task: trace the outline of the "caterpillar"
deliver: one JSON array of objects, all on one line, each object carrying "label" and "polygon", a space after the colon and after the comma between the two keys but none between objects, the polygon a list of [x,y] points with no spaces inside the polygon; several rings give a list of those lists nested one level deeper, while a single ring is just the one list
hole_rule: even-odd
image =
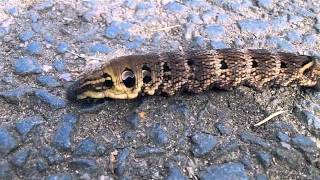
[{"label": "caterpillar", "polygon": [[211,88],[217,88],[227,90],[243,85],[258,89],[274,86],[283,86],[296,85],[310,87],[315,86],[320,73],[320,67],[316,57],[284,52],[273,52],[263,49],[250,49],[244,50],[228,48],[229,49],[203,50],[192,50],[184,52],[173,52],[153,53],[141,55],[134,55],[119,57],[111,60],[106,63],[100,68],[82,76],[71,85],[67,90],[67,98],[73,101],[75,100],[107,98],[116,99],[131,99],[136,98],[140,95],[151,95],[163,93],[168,95],[172,95],[181,91],[193,93],[199,93]]}]

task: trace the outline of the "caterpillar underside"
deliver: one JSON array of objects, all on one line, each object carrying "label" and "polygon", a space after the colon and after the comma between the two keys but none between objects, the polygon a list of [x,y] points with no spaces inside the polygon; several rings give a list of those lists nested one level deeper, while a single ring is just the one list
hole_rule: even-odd
[{"label": "caterpillar underside", "polygon": [[74,100],[97,98],[128,99],[132,99],[144,94],[153,95],[156,93],[163,93],[172,95],[180,91],[184,91],[194,93],[199,93],[210,88],[229,89],[242,85],[248,86],[257,89],[273,86],[286,86],[291,85],[310,86],[314,86],[317,82],[318,77],[320,73],[320,67],[315,57],[283,52],[273,53],[267,50],[259,49],[246,50],[232,49],[219,49],[217,50],[195,50],[184,52],[171,52],[125,56],[110,60],[103,67],[81,77],[68,89],[67,95],[69,99]]}]

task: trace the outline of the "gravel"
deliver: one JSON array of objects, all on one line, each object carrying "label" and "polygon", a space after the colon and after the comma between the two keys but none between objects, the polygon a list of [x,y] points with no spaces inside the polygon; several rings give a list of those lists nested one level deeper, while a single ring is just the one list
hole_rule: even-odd
[{"label": "gravel", "polygon": [[[298,52],[302,54],[319,55],[320,50],[319,39],[319,14],[320,4],[315,1],[240,0],[226,1],[189,0],[185,1],[141,1],[135,0],[113,1],[56,1],[52,0],[34,1],[0,1],[1,10],[0,15],[0,53],[2,58],[0,62],[0,158],[0,179],[197,179],[319,179],[319,155],[320,121],[318,116],[320,111],[319,88],[308,88],[302,89],[295,87],[265,89],[260,91],[246,87],[242,87],[229,91],[212,90],[195,95],[182,93],[169,97],[160,96],[142,97],[136,100],[83,102],[83,104],[70,102],[66,99],[65,88],[80,75],[84,76],[110,59],[131,54],[156,53],[167,51],[184,51],[188,49],[236,48],[245,49],[265,48],[274,51]],[[271,114],[280,110],[288,110],[259,127],[252,126]]]}]

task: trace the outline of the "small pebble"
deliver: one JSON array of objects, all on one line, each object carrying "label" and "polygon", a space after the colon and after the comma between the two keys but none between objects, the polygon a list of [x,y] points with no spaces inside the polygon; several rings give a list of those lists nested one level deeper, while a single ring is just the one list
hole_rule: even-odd
[{"label": "small pebble", "polygon": [[269,167],[271,164],[271,160],[272,158],[270,154],[266,152],[258,152],[257,154],[257,158],[265,168]]},{"label": "small pebble", "polygon": [[23,100],[27,95],[29,95],[33,94],[34,90],[33,88],[24,86],[21,86],[14,89],[8,91],[0,92],[0,97],[4,98],[8,103],[17,104]]},{"label": "small pebble", "polygon": [[249,143],[254,144],[267,148],[271,147],[271,144],[265,140],[251,133],[247,132],[244,132],[240,134],[240,137],[242,141]]},{"label": "small pebble", "polygon": [[4,160],[0,160],[0,179],[7,180],[12,180],[13,178],[13,171],[12,171],[8,162]]},{"label": "small pebble", "polygon": [[49,33],[45,33],[44,36],[45,41],[51,44],[54,43],[54,39],[53,35]]},{"label": "small pebble", "polygon": [[17,147],[17,142],[15,138],[5,129],[4,128],[0,128],[0,157],[4,157],[2,156],[6,155],[10,152]]},{"label": "small pebble", "polygon": [[202,36],[198,36],[194,38],[194,46],[197,47],[201,47],[202,48],[206,46],[206,42],[204,38]]},{"label": "small pebble", "polygon": [[186,10],[186,7],[183,5],[177,2],[172,2],[168,3],[165,7],[166,10],[174,13],[181,13]]},{"label": "small pebble", "polygon": [[58,129],[55,131],[53,139],[53,143],[56,148],[60,150],[67,151],[71,149],[72,139],[72,135],[74,131],[75,125],[78,119],[79,118],[72,114],[67,114],[63,116],[61,121],[58,126]]},{"label": "small pebble", "polygon": [[38,172],[43,172],[47,170],[48,168],[48,167],[47,163],[42,160],[37,160],[35,163],[36,168]]},{"label": "small pebble", "polygon": [[49,75],[45,76],[41,76],[37,77],[37,81],[41,84],[48,87],[55,87],[60,86],[60,84],[53,76]]},{"label": "small pebble", "polygon": [[230,45],[229,45],[222,41],[211,41],[210,44],[213,49],[219,49],[230,48]]},{"label": "small pebble", "polygon": [[61,59],[58,59],[54,61],[53,64],[54,69],[59,72],[64,72],[66,69],[65,65],[66,67],[66,65],[65,61]]},{"label": "small pebble", "polygon": [[116,165],[115,172],[118,176],[123,176],[125,172],[126,168],[126,162],[129,155],[129,149],[127,148],[120,150],[117,156],[117,161]]},{"label": "small pebble", "polygon": [[199,16],[195,14],[191,14],[188,18],[188,21],[195,24],[202,24],[203,22]]},{"label": "small pebble", "polygon": [[290,142],[291,139],[290,138],[288,135],[282,132],[278,132],[277,135],[278,139],[283,142],[288,142],[286,143]]},{"label": "small pebble", "polygon": [[32,58],[28,57],[24,57],[22,58],[18,58],[20,59],[16,60],[15,65],[14,63],[15,71],[16,73],[21,75],[34,74],[38,74],[43,72],[42,66],[38,63],[38,61]]},{"label": "small pebble", "polygon": [[199,133],[198,133],[192,136],[192,145],[193,143],[191,150],[194,156],[197,157],[201,157],[207,154],[211,151],[212,151],[215,146],[217,145],[218,141],[219,140],[215,137],[209,134]]},{"label": "small pebble", "polygon": [[131,127],[132,128],[136,129],[136,127],[137,129],[139,125],[141,120],[140,119],[139,114],[135,112],[132,113],[128,116],[126,120],[127,122]]},{"label": "small pebble", "polygon": [[290,168],[295,169],[301,166],[301,162],[305,162],[305,160],[302,154],[297,152],[298,151],[289,150],[285,150],[281,148],[275,148],[277,149],[273,150],[273,154],[281,161],[284,161]]},{"label": "small pebble", "polygon": [[125,45],[126,48],[129,49],[138,49],[142,46],[143,42],[143,39],[138,37],[136,38],[131,42],[127,42]]},{"label": "small pebble", "polygon": [[55,1],[51,0],[44,0],[46,1],[42,1],[38,3],[33,5],[33,9],[38,11],[42,11],[51,9],[54,5]]},{"label": "small pebble", "polygon": [[96,54],[97,53],[107,53],[111,52],[111,48],[104,44],[100,43],[95,43],[97,44],[91,45],[89,49],[90,53]]},{"label": "small pebble", "polygon": [[27,45],[26,51],[31,55],[37,54],[38,55],[42,54],[42,47],[40,43],[38,42],[31,42],[31,43]]},{"label": "small pebble", "polygon": [[110,24],[111,25],[107,27],[105,31],[105,34],[104,35],[108,38],[112,39],[117,37],[121,32],[121,28],[118,26],[117,22],[113,22]]},{"label": "small pebble", "polygon": [[226,24],[230,23],[231,20],[230,19],[229,15],[225,14],[221,14],[217,15],[217,23],[222,24]]},{"label": "small pebble", "polygon": [[35,96],[38,98],[44,103],[50,106],[51,108],[56,109],[65,108],[67,104],[65,100],[48,92],[47,90],[46,90],[39,89],[35,91]]},{"label": "small pebble", "polygon": [[32,23],[31,26],[33,31],[37,33],[44,33],[45,31],[45,27],[42,23],[38,22],[34,23]]},{"label": "small pebble", "polygon": [[261,20],[251,19],[245,19],[247,20],[242,20],[238,21],[238,24],[241,30],[241,31],[248,32],[254,34],[262,34],[266,33],[269,27],[268,23],[265,22]]},{"label": "small pebble", "polygon": [[260,174],[256,176],[255,179],[256,180],[268,180],[268,177],[267,176],[263,174]]},{"label": "small pebble", "polygon": [[12,156],[10,160],[11,164],[15,165],[14,166],[22,168],[24,166],[28,159],[31,152],[31,150],[29,149],[23,149],[17,152]]},{"label": "small pebble", "polygon": [[32,31],[25,31],[23,32],[19,35],[19,39],[24,42],[28,41],[29,40],[34,36],[34,32]]},{"label": "small pebble", "polygon": [[298,135],[292,138],[292,144],[296,145],[297,146],[302,150],[308,153],[313,153],[316,148],[316,143],[309,137],[302,135]]},{"label": "small pebble", "polygon": [[41,154],[47,161],[49,165],[51,165],[58,164],[64,160],[64,158],[58,153],[56,149],[49,147],[45,147],[41,149]]},{"label": "small pebble", "polygon": [[13,7],[6,9],[6,13],[7,13],[13,16],[18,16],[19,13],[17,7]]},{"label": "small pebble", "polygon": [[224,27],[219,25],[208,25],[207,27],[206,25],[205,31],[208,37],[212,39],[216,39],[223,36],[225,33]]},{"label": "small pebble", "polygon": [[71,175],[67,173],[60,173],[58,174],[50,175],[45,179],[48,180],[73,180],[73,179],[72,175]]},{"label": "small pebble", "polygon": [[200,172],[200,179],[203,180],[215,180],[222,179],[235,180],[233,179],[242,180],[248,180],[249,178],[247,175],[247,174],[243,165],[243,164],[235,162],[229,162],[231,163],[227,163],[219,165],[214,165],[207,168],[207,170]]},{"label": "small pebble", "polygon": [[314,46],[316,44],[317,40],[317,36],[313,34],[308,35],[304,36],[303,41],[304,45],[309,46],[307,47],[311,46]]},{"label": "small pebble", "polygon": [[266,9],[271,9],[273,5],[273,0],[258,0],[257,2],[258,6]]},{"label": "small pebble", "polygon": [[75,150],[74,154],[78,156],[88,156],[103,155],[105,153],[106,149],[104,146],[97,144],[94,140],[90,138],[87,138],[82,141],[81,141],[79,145]]},{"label": "small pebble", "polygon": [[18,133],[24,138],[25,138],[30,131],[37,126],[44,123],[44,119],[40,116],[33,116],[21,120],[16,123],[15,127]]},{"label": "small pebble", "polygon": [[57,47],[57,52],[60,53],[67,53],[65,52],[69,51],[69,44],[66,42],[60,42]]},{"label": "small pebble", "polygon": [[215,123],[215,126],[219,131],[222,135],[228,135],[232,132],[231,131],[228,127],[227,128],[225,124],[221,123],[217,123],[216,125]]},{"label": "small pebble", "polygon": [[95,160],[85,159],[75,159],[70,162],[69,163],[69,167],[75,170],[87,171],[91,172],[95,171],[98,167],[96,162]]},{"label": "small pebble", "polygon": [[170,165],[168,168],[168,177],[167,175],[166,180],[185,180],[188,178],[186,178],[178,167],[174,165]]},{"label": "small pebble", "polygon": [[296,31],[291,31],[287,32],[287,39],[292,42],[301,42],[302,40],[301,34]]},{"label": "small pebble", "polygon": [[269,26],[272,30],[277,31],[282,31],[288,27],[287,18],[287,16],[279,16],[281,17],[277,17],[269,21]]},{"label": "small pebble", "polygon": [[156,146],[156,148],[144,146],[140,146],[139,148],[138,146],[136,153],[136,157],[141,158],[146,157],[152,155],[159,155],[165,153],[165,150],[161,148],[157,148]]},{"label": "small pebble", "polygon": [[169,138],[167,132],[161,127],[159,123],[157,123],[153,125],[150,130],[150,136],[155,144],[161,145],[162,146],[168,143],[169,142]]}]

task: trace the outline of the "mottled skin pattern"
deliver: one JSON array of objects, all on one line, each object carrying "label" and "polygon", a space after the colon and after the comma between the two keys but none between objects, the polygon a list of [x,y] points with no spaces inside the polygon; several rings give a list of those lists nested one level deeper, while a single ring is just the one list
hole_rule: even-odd
[{"label": "mottled skin pattern", "polygon": [[310,87],[316,85],[318,77],[320,74],[320,66],[314,57],[283,52],[271,53],[270,51],[261,49],[244,50],[234,49],[220,49],[218,50],[196,50],[184,52],[169,52],[156,54],[136,55],[125,56],[110,60],[100,69],[94,71],[79,78],[68,90],[67,97],[72,100],[106,98],[119,99],[132,99],[145,94],[152,95],[156,93],[164,93],[170,95],[180,91],[195,93],[199,93],[210,88],[229,89],[242,85],[248,86],[256,89],[260,89],[272,86],[286,86],[293,85],[306,86]]}]

